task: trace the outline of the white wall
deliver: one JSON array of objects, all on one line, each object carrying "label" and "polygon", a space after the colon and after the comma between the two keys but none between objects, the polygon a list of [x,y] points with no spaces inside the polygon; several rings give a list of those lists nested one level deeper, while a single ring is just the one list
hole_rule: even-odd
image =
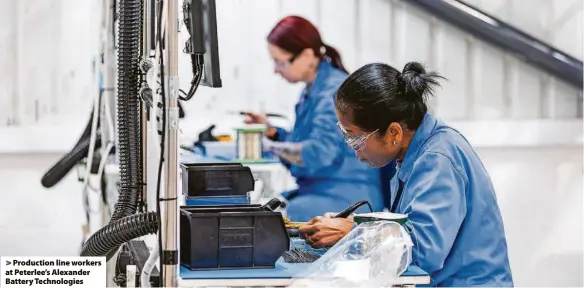
[{"label": "white wall", "polygon": [[[315,21],[327,43],[340,49],[347,67],[352,70],[369,61],[384,61],[401,68],[408,60],[423,61],[449,78],[432,103],[436,113],[463,131],[477,148],[490,172],[497,191],[506,226],[514,275],[518,286],[555,285],[582,286],[582,206],[582,140],[581,103],[576,100],[579,91],[529,66],[497,49],[479,41],[403,3],[389,0],[232,0],[217,1],[223,89],[201,88],[194,100],[186,105],[188,117],[182,124],[183,133],[192,135],[212,123],[225,123],[218,128],[228,130],[240,118],[224,116],[226,111],[253,109],[283,113],[291,116],[300,86],[288,84],[274,75],[265,47],[265,36],[280,17],[290,14],[299,14]],[[97,25],[99,1],[57,0],[0,0],[0,64],[0,123],[0,182],[6,195],[0,206],[0,231],[12,233],[13,237],[0,237],[0,255],[72,255],[77,252],[83,219],[79,184],[73,175],[49,191],[40,187],[40,177],[76,140],[87,118],[93,92],[91,63],[97,51],[97,33],[91,33]],[[491,11],[511,11],[506,18],[540,37],[539,28],[561,48],[582,60],[582,13],[568,13],[576,10],[572,0],[544,1],[525,10],[526,0],[504,0],[492,5]],[[520,13],[537,6],[552,8],[555,21],[540,21],[539,13]],[[191,78],[188,57],[181,54],[181,86],[186,89]],[[557,263],[574,263],[572,271]],[[482,5],[492,4],[491,0],[473,1]],[[569,21],[559,25],[567,12]],[[182,32],[181,44],[187,39]]]},{"label": "white wall", "polygon": [[479,148],[478,153],[483,159],[493,181],[504,220],[513,275],[517,286],[548,286],[553,287],[562,286],[581,287],[584,268],[582,261],[582,228],[583,224],[582,217],[582,159],[583,155],[581,147],[567,147],[560,149],[553,147],[542,147],[540,148]]}]

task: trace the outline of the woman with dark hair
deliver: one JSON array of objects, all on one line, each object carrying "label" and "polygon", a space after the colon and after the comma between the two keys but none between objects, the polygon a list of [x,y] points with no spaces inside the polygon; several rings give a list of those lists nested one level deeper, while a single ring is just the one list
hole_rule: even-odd
[{"label": "woman with dark hair", "polygon": [[265,115],[248,112],[246,116],[246,123],[256,123],[267,124],[269,129],[266,135],[270,140],[263,143],[268,150],[276,152],[296,179],[299,188],[282,194],[287,200],[287,215],[293,221],[307,221],[326,212],[338,212],[362,199],[368,201],[376,212],[383,209],[383,201],[380,182],[379,169],[373,169],[362,163],[344,143],[342,134],[337,129],[337,119],[334,106],[334,99],[337,89],[348,76],[337,50],[323,42],[316,27],[306,19],[296,16],[288,16],[279,21],[267,37],[269,52],[275,64],[275,72],[291,83],[302,82],[306,85],[295,108],[296,118],[292,132],[270,125]]},{"label": "woman with dark hair", "polygon": [[[426,72],[421,64],[413,62],[407,64],[401,72],[385,64],[369,64],[354,72],[339,88],[336,99],[336,111],[341,129],[349,146],[353,148],[360,159],[373,167],[381,167],[396,159],[398,165],[397,172],[391,181],[392,201],[390,212],[408,215],[413,242],[413,262],[431,275],[431,286],[513,286],[509,263],[506,239],[501,215],[490,178],[479,157],[464,137],[428,112],[426,100],[442,77],[433,72]],[[307,242],[316,247],[330,246],[352,230],[354,223],[351,219],[342,219],[317,217],[299,230],[307,235]]]}]

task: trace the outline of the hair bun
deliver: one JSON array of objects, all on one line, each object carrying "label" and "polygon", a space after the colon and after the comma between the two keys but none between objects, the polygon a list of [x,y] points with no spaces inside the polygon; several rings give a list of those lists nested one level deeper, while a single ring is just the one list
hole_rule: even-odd
[{"label": "hair bun", "polygon": [[412,76],[419,76],[423,74],[426,74],[426,71],[422,64],[421,64],[417,62],[408,62],[404,67],[402,73],[404,74],[408,74]]},{"label": "hair bun", "polygon": [[401,83],[404,95],[405,96],[415,101],[424,101],[427,96],[433,94],[433,86],[438,86],[437,78],[444,78],[435,72],[426,72],[426,71],[423,65],[417,62],[409,62],[404,66],[403,71],[399,76]]}]

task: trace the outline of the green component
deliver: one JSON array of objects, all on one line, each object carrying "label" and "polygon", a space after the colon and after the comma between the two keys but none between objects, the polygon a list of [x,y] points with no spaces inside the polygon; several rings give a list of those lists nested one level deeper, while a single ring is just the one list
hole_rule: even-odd
[{"label": "green component", "polygon": [[397,223],[403,225],[408,222],[408,218],[406,214],[401,214],[385,212],[375,212],[377,213],[372,213],[358,214],[354,216],[355,223],[359,224],[367,222],[380,221],[392,221]]},{"label": "green component", "polygon": [[248,128],[236,128],[235,130],[239,133],[262,133],[268,130],[267,127],[250,127]]},{"label": "green component", "polygon": [[262,159],[238,159],[234,161],[243,164],[259,164],[270,163],[272,162]]}]

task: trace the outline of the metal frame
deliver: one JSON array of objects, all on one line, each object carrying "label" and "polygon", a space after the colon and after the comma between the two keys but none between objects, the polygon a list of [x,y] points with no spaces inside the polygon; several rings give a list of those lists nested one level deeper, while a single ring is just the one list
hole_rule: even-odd
[{"label": "metal frame", "polygon": [[[160,257],[165,258],[165,252],[176,252],[176,261],[178,261],[178,243],[177,239],[178,213],[177,189],[178,183],[178,127],[179,119],[178,96],[178,51],[178,0],[165,0],[166,13],[162,12],[166,19],[165,33],[164,37],[165,41],[164,71],[165,75],[165,95],[166,119],[165,151],[161,151],[164,155],[164,181],[165,185],[164,194],[165,199],[161,222],[161,231],[163,238],[162,244],[163,248]],[[177,287],[178,283],[178,263],[176,264],[163,264],[162,271],[163,287]]]}]

